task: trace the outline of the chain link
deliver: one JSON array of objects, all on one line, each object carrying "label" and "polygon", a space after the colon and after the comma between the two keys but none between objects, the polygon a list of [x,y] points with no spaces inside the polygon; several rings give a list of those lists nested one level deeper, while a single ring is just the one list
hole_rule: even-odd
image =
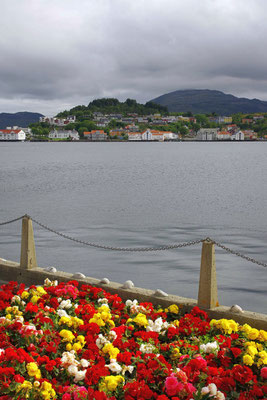
[{"label": "chain link", "polygon": [[80,244],[86,245],[92,247],[108,250],[118,251],[131,252],[139,252],[160,251],[167,250],[185,247],[201,243],[203,241],[202,239],[183,243],[163,246],[157,247],[138,247],[134,248],[128,247],[118,247],[102,245],[94,243],[88,242],[78,239],[72,237],[52,229],[45,225],[32,218],[31,218],[33,222],[34,222],[41,227],[57,235]]},{"label": "chain link", "polygon": [[1,226],[13,223],[14,222],[21,220],[24,216],[20,216],[22,217],[15,218],[15,219],[3,222],[0,223],[0,227]]},{"label": "chain link", "polygon": [[267,264],[256,260],[252,258],[242,254],[227,247],[217,242],[212,240],[212,241],[215,245],[229,253],[237,256],[248,261],[263,267],[267,268]]},{"label": "chain link", "polygon": [[248,261],[263,267],[267,268],[267,264],[263,262],[258,261],[241,253],[227,247],[223,245],[208,237],[204,239],[194,240],[196,241],[190,241],[178,244],[168,245],[157,247],[119,247],[102,245],[77,239],[70,236],[62,233],[50,228],[29,216],[30,215],[24,214],[26,215],[5,222],[1,222],[0,226],[9,224],[20,220],[26,217],[31,219],[35,223],[44,229],[64,238],[80,244],[85,245],[92,247],[97,248],[108,250],[127,252],[141,252],[160,251],[181,248],[201,243],[205,241],[210,242],[229,253],[237,256]]}]

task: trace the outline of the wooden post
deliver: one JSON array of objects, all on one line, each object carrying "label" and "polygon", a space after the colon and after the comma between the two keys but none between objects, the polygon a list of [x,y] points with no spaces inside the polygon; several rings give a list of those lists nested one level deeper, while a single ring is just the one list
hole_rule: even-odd
[{"label": "wooden post", "polygon": [[219,306],[218,300],[217,287],[216,270],[215,255],[215,250],[214,243],[208,241],[204,241],[202,245],[202,249],[201,262],[199,283],[198,302],[198,307],[203,308],[210,309]]},{"label": "wooden post", "polygon": [[20,263],[20,267],[24,269],[32,269],[37,267],[34,238],[33,232],[32,221],[29,216],[24,216],[22,220],[22,227],[21,248]]}]

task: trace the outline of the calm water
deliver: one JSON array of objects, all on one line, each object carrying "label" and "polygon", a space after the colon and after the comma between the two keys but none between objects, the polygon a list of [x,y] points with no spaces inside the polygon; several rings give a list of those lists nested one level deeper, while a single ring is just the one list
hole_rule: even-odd
[{"label": "calm water", "polygon": [[[52,143],[1,143],[0,144],[0,222],[27,213],[50,227],[83,240],[118,246],[154,246],[203,238],[209,236],[230,247],[263,262],[267,262],[267,143]],[[47,232],[35,225],[37,259],[40,266],[52,265],[69,272],[78,271],[97,278],[107,277],[112,280],[120,282],[130,279],[138,286],[154,289],[159,288],[170,293],[193,298],[197,298],[201,245],[170,251],[146,253],[123,253],[100,250],[78,245]],[[217,247],[216,252],[219,298],[220,304],[231,305],[236,303],[246,309],[267,313],[267,269],[221,251]],[[19,261],[21,222],[0,227],[0,257]]]}]

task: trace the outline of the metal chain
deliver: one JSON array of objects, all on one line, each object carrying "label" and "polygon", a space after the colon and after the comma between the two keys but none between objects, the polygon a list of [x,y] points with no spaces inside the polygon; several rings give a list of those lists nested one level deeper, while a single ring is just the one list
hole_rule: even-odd
[{"label": "metal chain", "polygon": [[52,229],[45,225],[32,218],[31,218],[33,222],[34,222],[41,227],[55,234],[64,238],[75,242],[81,244],[97,248],[109,250],[129,252],[139,252],[160,251],[167,250],[185,247],[201,243],[203,241],[202,239],[183,243],[163,246],[157,247],[135,247],[137,248],[131,247],[121,247],[107,246],[94,243],[88,242],[68,236],[68,235],[64,234]]},{"label": "metal chain", "polygon": [[22,217],[15,218],[15,219],[3,222],[0,223],[0,226],[9,224],[20,220],[25,216],[20,216]]},{"label": "metal chain", "polygon": [[34,222],[41,227],[55,234],[64,238],[80,244],[102,249],[109,250],[129,252],[139,252],[160,251],[181,248],[201,243],[207,241],[213,243],[220,248],[231,254],[235,255],[241,258],[258,265],[267,268],[267,264],[263,262],[258,261],[252,258],[231,249],[219,243],[208,237],[204,239],[194,240],[196,241],[190,241],[178,244],[168,245],[157,247],[122,247],[118,247],[102,245],[77,239],[52,229],[29,216],[30,215],[24,214],[26,215],[5,222],[1,222],[0,226],[12,223],[20,220],[26,217],[30,218]]},{"label": "metal chain", "polygon": [[258,261],[252,258],[242,254],[227,247],[215,241],[208,238],[207,238],[220,248],[224,250],[229,253],[230,253],[255,264],[262,266],[266,268],[267,268],[267,264],[263,262]]}]

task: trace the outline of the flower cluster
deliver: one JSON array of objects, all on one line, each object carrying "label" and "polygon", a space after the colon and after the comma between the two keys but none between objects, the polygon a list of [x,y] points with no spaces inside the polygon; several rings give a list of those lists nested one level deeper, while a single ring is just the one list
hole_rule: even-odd
[{"label": "flower cluster", "polygon": [[12,282],[1,286],[0,297],[0,400],[55,400],[117,400],[153,399],[158,400],[214,400],[235,399],[240,400],[267,399],[267,331],[258,330],[246,324],[241,326],[234,321],[223,319],[210,321],[206,313],[197,307],[193,308],[190,313],[185,313],[174,304],[166,308],[155,307],[151,303],[128,300],[124,303],[118,295],[111,294],[102,289],[87,285],[79,286],[77,281],[57,283],[46,279],[43,286],[32,286],[26,289],[25,285]]}]

